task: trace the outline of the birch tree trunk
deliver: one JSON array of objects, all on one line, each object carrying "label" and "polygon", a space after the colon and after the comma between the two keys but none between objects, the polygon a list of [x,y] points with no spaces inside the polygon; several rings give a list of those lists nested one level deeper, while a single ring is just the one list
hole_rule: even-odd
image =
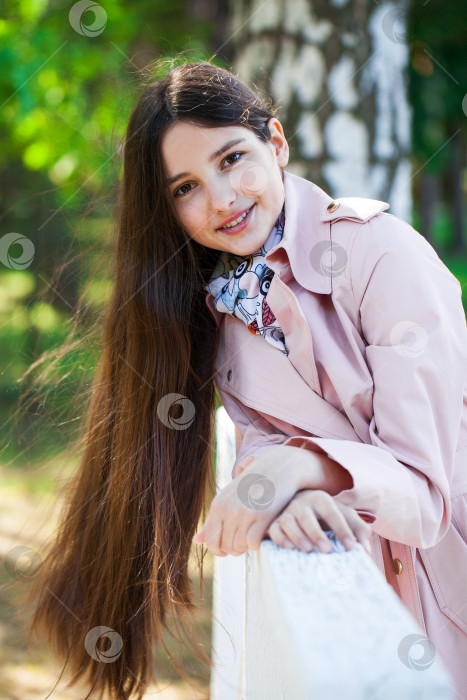
[{"label": "birch tree trunk", "polygon": [[370,197],[390,202],[391,212],[410,222],[412,205],[410,153],[411,115],[408,100],[408,49],[405,34],[407,0],[397,3],[366,0],[236,0],[232,5],[230,33],[233,41],[232,68],[245,80],[256,87],[261,94],[271,98],[279,108],[278,117],[284,127],[291,151],[288,169],[314,182],[334,197],[349,196]]}]

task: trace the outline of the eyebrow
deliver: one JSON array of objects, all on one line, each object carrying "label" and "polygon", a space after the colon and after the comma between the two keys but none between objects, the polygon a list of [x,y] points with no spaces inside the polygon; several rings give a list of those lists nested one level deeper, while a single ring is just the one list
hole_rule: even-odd
[{"label": "eyebrow", "polygon": [[[209,163],[215,160],[222,155],[226,151],[235,145],[246,140],[243,138],[239,138],[230,141],[226,143],[209,157]],[[184,172],[167,178],[167,184],[170,185],[182,178],[187,177],[191,174],[187,172]]]}]

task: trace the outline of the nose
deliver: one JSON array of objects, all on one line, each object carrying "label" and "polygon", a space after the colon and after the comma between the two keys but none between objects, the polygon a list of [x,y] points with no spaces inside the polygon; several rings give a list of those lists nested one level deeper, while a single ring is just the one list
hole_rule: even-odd
[{"label": "nose", "polygon": [[236,199],[237,195],[228,178],[221,178],[220,181],[214,182],[211,185],[209,189],[209,196],[211,205],[213,209],[222,212],[227,211],[231,209]]}]

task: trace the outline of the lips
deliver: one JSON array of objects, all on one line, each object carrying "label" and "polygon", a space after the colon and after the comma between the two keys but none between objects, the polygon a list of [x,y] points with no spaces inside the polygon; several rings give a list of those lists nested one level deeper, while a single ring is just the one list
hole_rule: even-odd
[{"label": "lips", "polygon": [[242,216],[245,212],[248,212],[250,208],[251,209],[253,205],[251,205],[251,206],[239,212],[225,220],[221,226],[219,226],[217,230],[223,228],[226,224],[230,223],[235,220]]}]

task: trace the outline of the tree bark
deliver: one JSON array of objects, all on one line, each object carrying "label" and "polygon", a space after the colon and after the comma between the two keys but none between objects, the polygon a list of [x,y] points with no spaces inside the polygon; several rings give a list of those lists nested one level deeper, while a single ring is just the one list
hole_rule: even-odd
[{"label": "tree bark", "polygon": [[378,5],[368,0],[335,0],[329,1],[291,0],[239,0],[233,3],[230,30],[234,42],[233,67],[242,78],[256,87],[261,94],[272,99],[279,106],[278,117],[284,127],[291,151],[288,169],[314,182],[334,197],[357,196],[376,198],[391,203],[390,212],[410,221],[412,208],[410,152],[411,142],[411,112],[407,98],[408,76],[408,49],[405,35],[406,19],[406,4],[387,2]]}]

